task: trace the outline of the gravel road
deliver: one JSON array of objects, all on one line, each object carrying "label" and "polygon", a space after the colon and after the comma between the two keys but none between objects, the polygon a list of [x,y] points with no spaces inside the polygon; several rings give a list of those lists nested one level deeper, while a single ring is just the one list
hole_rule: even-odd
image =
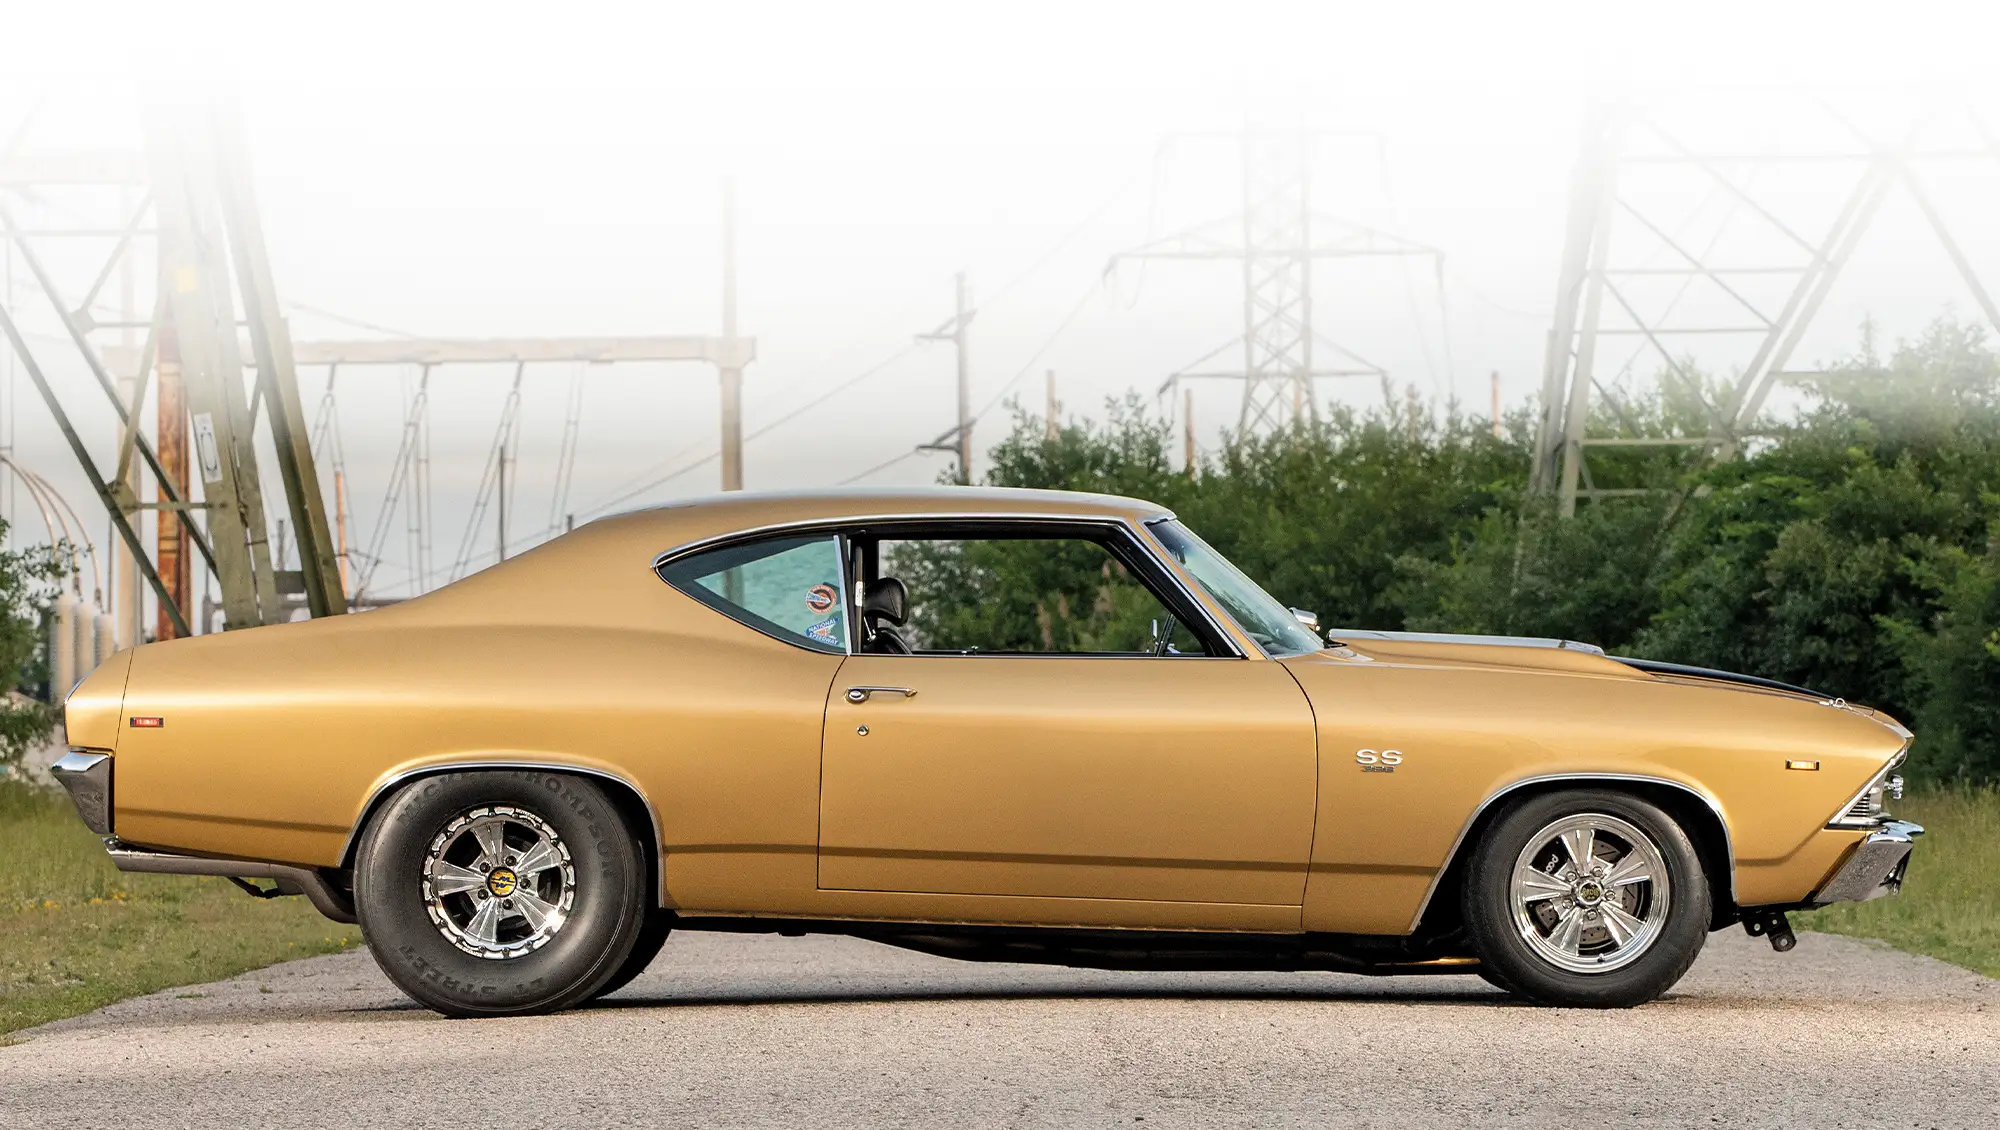
[{"label": "gravel road", "polygon": [[1668,999],[1633,1011],[1591,1012],[1518,1007],[1474,977],[1375,980],[1340,974],[1129,974],[951,962],[845,938],[677,934],[647,975],[599,1006],[553,1017],[451,1022],[419,1009],[395,991],[363,953],[305,960],[216,984],[154,995],[19,1034],[22,1043],[0,1050],[0,1127],[500,1126],[534,1128],[617,1126],[1361,1126],[1370,1127],[1603,1126],[2000,1127],[2000,981],[1858,941],[1810,934],[1787,956],[1732,931],[1713,936],[1699,965]]}]

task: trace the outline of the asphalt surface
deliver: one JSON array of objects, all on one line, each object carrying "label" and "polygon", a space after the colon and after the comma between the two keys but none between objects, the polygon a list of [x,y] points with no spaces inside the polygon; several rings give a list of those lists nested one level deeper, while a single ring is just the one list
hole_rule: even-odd
[{"label": "asphalt surface", "polygon": [[364,953],[305,960],[207,986],[161,993],[19,1034],[20,1044],[0,1049],[0,1126],[15,1127],[604,1126],[1365,1126],[1380,1127],[1591,1126],[2000,1127],[2000,981],[1860,941],[1810,934],[1787,956],[1732,931],[1714,936],[1698,965],[1669,998],[1634,1011],[1594,1012],[1520,1007],[1473,977],[1373,979],[1337,974],[1135,974],[951,962],[845,938],[677,934],[647,975],[615,997],[585,1010],[533,1019],[449,1021],[419,1009],[390,986]]}]

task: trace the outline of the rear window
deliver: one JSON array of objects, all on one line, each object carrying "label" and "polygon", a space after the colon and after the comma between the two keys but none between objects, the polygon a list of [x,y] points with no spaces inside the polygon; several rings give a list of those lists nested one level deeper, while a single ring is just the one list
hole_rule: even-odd
[{"label": "rear window", "polygon": [[715,548],[674,560],[659,568],[661,577],[679,591],[756,630],[781,641],[833,654],[845,654],[848,645],[847,598],[838,537],[824,535],[781,538]]}]

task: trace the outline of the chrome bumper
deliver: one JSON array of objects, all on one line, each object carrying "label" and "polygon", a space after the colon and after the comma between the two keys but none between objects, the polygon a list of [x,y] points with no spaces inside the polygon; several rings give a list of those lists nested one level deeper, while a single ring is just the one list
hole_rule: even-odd
[{"label": "chrome bumper", "polygon": [[49,773],[66,789],[86,826],[99,835],[109,835],[112,831],[112,758],[105,754],[70,751],[50,765]]},{"label": "chrome bumper", "polygon": [[1864,901],[1899,892],[1902,886],[1909,856],[1916,838],[1925,832],[1921,826],[1911,822],[1891,820],[1867,836],[1854,848],[1840,868],[1810,899],[1811,904],[1818,905],[1849,901]]}]

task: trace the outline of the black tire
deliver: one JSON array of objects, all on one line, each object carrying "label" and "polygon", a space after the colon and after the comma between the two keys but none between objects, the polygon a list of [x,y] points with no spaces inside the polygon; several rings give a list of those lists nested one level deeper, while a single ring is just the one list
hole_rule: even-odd
[{"label": "black tire", "polygon": [[[1466,924],[1486,980],[1532,1002],[1554,1006],[1604,1008],[1630,1007],[1656,1000],[1682,978],[1698,956],[1710,926],[1712,894],[1698,855],[1685,830],[1659,808],[1629,794],[1604,789],[1581,789],[1531,797],[1508,810],[1488,829],[1472,854],[1462,898]],[[1664,865],[1668,898],[1653,939],[1620,967],[1586,972],[1561,967],[1530,943],[1514,916],[1513,886],[1516,861],[1545,830],[1567,818],[1610,817],[1642,832]]]},{"label": "black tire", "polygon": [[672,911],[657,909],[650,913],[638,940],[624,963],[610,980],[591,994],[591,999],[598,999],[617,992],[643,973],[655,959],[670,935],[674,917]]},{"label": "black tire", "polygon": [[[452,1017],[487,1017],[556,1011],[587,999],[623,969],[646,925],[653,903],[645,888],[648,871],[641,844],[602,790],[584,777],[541,771],[476,771],[424,777],[391,797],[369,822],[359,846],[355,871],[357,913],[364,937],[381,969],[402,989],[425,1006]],[[569,853],[568,913],[537,948],[503,957],[482,956],[459,947],[436,920],[424,888],[425,858],[455,822],[496,807],[527,814],[553,832]],[[484,900],[493,894],[483,889],[466,895]]]}]

